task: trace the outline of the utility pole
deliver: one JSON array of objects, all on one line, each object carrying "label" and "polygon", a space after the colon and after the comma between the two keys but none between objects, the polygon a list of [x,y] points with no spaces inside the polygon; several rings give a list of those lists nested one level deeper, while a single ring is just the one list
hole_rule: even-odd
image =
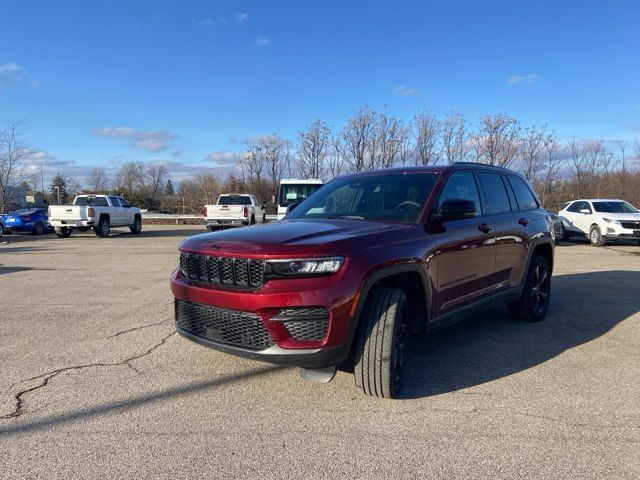
[{"label": "utility pole", "polygon": [[60,204],[60,188],[59,186],[55,186],[57,193],[57,202],[59,206]]}]

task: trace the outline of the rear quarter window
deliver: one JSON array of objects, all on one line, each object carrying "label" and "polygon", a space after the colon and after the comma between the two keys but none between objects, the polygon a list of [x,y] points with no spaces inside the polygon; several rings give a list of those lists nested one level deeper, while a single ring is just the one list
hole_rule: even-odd
[{"label": "rear quarter window", "polygon": [[520,211],[529,210],[533,210],[538,208],[538,204],[530,188],[523,180],[516,176],[510,175],[509,180],[515,194],[519,209]]}]

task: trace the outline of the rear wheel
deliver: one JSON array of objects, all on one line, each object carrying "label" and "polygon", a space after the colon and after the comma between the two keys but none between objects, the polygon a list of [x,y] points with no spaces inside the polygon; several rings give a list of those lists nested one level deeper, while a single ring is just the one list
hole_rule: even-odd
[{"label": "rear wheel", "polygon": [[42,235],[44,232],[44,226],[41,222],[37,222],[34,226],[32,233],[35,235]]},{"label": "rear wheel", "polygon": [[596,246],[604,246],[605,244],[605,240],[598,226],[597,225],[593,225],[590,230],[589,240],[590,240],[591,245]]},{"label": "rear wheel", "polygon": [[61,227],[62,228],[56,227],[55,230],[56,235],[60,238],[68,238],[71,234],[71,228]]},{"label": "rear wheel", "polygon": [[385,398],[397,398],[401,389],[404,348],[408,332],[407,325],[408,311],[405,293],[400,289],[388,287],[377,287],[368,295],[361,319],[356,340],[354,375],[356,385],[368,395]]},{"label": "rear wheel", "polygon": [[508,304],[509,315],[515,319],[530,322],[537,322],[542,320],[547,312],[549,304],[551,291],[551,274],[547,260],[543,257],[539,255],[533,255],[531,260],[522,295],[519,301],[513,302]]},{"label": "rear wheel", "polygon": [[255,217],[253,216],[252,215],[249,223],[249,225],[254,225],[255,223]]},{"label": "rear wheel", "polygon": [[141,233],[142,229],[142,221],[140,216],[136,216],[133,224],[129,227],[132,234],[137,234]]},{"label": "rear wheel", "polygon": [[0,224],[0,238],[5,232],[5,228],[3,224],[1,222]]},{"label": "rear wheel", "polygon": [[102,238],[104,238],[108,237],[110,233],[110,228],[109,221],[106,217],[102,217],[104,218],[101,218],[98,224],[94,229],[96,235]]}]

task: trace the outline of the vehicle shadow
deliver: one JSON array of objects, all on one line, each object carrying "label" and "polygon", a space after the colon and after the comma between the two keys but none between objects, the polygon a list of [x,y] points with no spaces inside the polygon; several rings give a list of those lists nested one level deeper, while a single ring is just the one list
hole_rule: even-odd
[{"label": "vehicle shadow", "polygon": [[[615,270],[554,276],[552,280],[552,298],[548,315],[542,322],[532,324],[508,319],[505,306],[497,305],[487,312],[409,343],[406,348],[405,367],[404,398],[418,398],[450,392],[478,385],[523,371],[545,362],[569,349],[591,341],[605,334],[619,323],[640,311],[640,272]],[[602,288],[607,285],[616,288]]]},{"label": "vehicle shadow", "polygon": [[33,269],[30,267],[7,266],[2,266],[0,263],[0,275],[8,274],[13,273],[31,270]]}]

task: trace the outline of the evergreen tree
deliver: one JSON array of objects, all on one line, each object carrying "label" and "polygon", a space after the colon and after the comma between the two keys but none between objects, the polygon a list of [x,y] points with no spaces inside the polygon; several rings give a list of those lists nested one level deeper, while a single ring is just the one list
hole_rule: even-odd
[{"label": "evergreen tree", "polygon": [[168,178],[165,188],[165,194],[168,195],[174,195],[175,193],[174,187],[171,180],[169,179]]},{"label": "evergreen tree", "polygon": [[66,181],[63,175],[58,172],[51,182],[51,186],[50,190],[52,199],[57,202],[59,198],[61,200],[67,197],[67,186]]}]

